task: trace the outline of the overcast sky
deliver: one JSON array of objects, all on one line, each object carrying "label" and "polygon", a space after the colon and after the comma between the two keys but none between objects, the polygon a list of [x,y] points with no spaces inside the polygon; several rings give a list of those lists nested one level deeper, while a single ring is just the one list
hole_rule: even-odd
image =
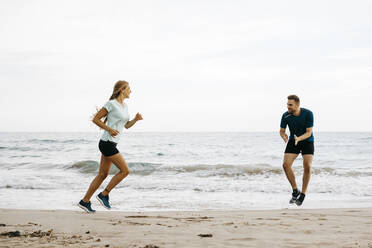
[{"label": "overcast sky", "polygon": [[100,108],[110,97],[114,83],[120,79],[129,81],[132,89],[131,99],[127,100],[131,117],[137,112],[142,113],[144,120],[133,127],[132,131],[278,131],[282,113],[286,110],[286,97],[290,94],[298,94],[302,101],[301,106],[313,110],[315,119],[314,131],[372,131],[372,1],[215,1],[150,1],[59,1],[1,0],[0,5],[0,94],[1,114],[0,131],[100,131],[90,120],[96,106]]}]

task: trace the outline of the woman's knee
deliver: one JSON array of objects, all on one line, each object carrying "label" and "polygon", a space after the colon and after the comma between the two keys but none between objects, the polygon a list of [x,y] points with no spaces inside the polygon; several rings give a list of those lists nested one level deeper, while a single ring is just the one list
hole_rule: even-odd
[{"label": "woman's knee", "polygon": [[283,169],[286,170],[291,168],[292,164],[287,162],[284,162],[283,165]]},{"label": "woman's knee", "polygon": [[128,176],[130,171],[129,172],[129,168],[125,168],[121,169],[119,173],[124,177]]},{"label": "woman's knee", "polygon": [[99,171],[98,176],[101,180],[103,180],[108,176],[108,172],[100,172]]}]

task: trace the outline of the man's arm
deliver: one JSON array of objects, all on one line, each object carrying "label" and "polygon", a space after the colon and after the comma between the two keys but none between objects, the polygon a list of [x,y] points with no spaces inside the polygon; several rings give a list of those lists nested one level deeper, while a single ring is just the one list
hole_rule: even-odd
[{"label": "man's arm", "polygon": [[286,113],[285,112],[282,116],[280,124],[280,135],[286,144],[288,141],[288,135],[286,133],[287,121],[285,117]]},{"label": "man's arm", "polygon": [[299,141],[305,140],[310,137],[311,137],[312,133],[313,126],[314,124],[314,119],[313,114],[310,110],[308,116],[307,114],[306,125],[306,131],[303,135],[299,136],[300,137],[295,136],[295,144],[296,146]]},{"label": "man's arm", "polygon": [[284,128],[280,128],[280,135],[286,144],[288,141],[288,136],[285,131],[287,130]]},{"label": "man's arm", "polygon": [[310,127],[312,128],[306,128],[306,132],[302,135],[298,137],[295,134],[295,144],[296,146],[298,142],[304,140],[305,140],[310,137],[311,137],[312,133],[312,129],[314,128]]}]

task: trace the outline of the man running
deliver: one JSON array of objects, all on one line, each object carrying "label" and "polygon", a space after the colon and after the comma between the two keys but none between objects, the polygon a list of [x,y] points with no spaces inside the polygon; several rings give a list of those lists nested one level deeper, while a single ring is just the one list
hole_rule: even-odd
[{"label": "man running", "polygon": [[[314,139],[312,131],[313,127],[313,113],[309,110],[304,108],[300,108],[300,100],[298,96],[294,95],[287,96],[288,101],[287,104],[288,111],[283,114],[280,126],[280,135],[287,144],[284,155],[283,168],[287,178],[292,187],[293,191],[292,196],[289,202],[290,204],[296,203],[299,207],[303,203],[310,178],[311,168],[314,152]],[[299,191],[297,187],[295,176],[291,167],[294,161],[297,157],[300,152],[303,158],[303,165],[304,169],[303,176],[302,192]],[[286,133],[286,128],[288,124],[290,132],[290,138]]]}]

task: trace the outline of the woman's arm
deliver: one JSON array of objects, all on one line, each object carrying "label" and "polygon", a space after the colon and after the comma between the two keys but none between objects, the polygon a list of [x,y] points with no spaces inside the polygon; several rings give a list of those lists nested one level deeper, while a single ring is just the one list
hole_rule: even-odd
[{"label": "woman's arm", "polygon": [[107,111],[105,108],[101,108],[94,117],[92,121],[94,123],[101,128],[109,132],[112,137],[116,136],[119,132],[116,130],[112,129],[105,124],[105,123],[101,121],[102,118],[106,116],[108,112]]},{"label": "woman's arm", "polygon": [[132,127],[137,121],[142,120],[143,120],[142,115],[139,113],[137,113],[134,119],[133,119],[129,121],[125,124],[125,128],[128,129]]}]

